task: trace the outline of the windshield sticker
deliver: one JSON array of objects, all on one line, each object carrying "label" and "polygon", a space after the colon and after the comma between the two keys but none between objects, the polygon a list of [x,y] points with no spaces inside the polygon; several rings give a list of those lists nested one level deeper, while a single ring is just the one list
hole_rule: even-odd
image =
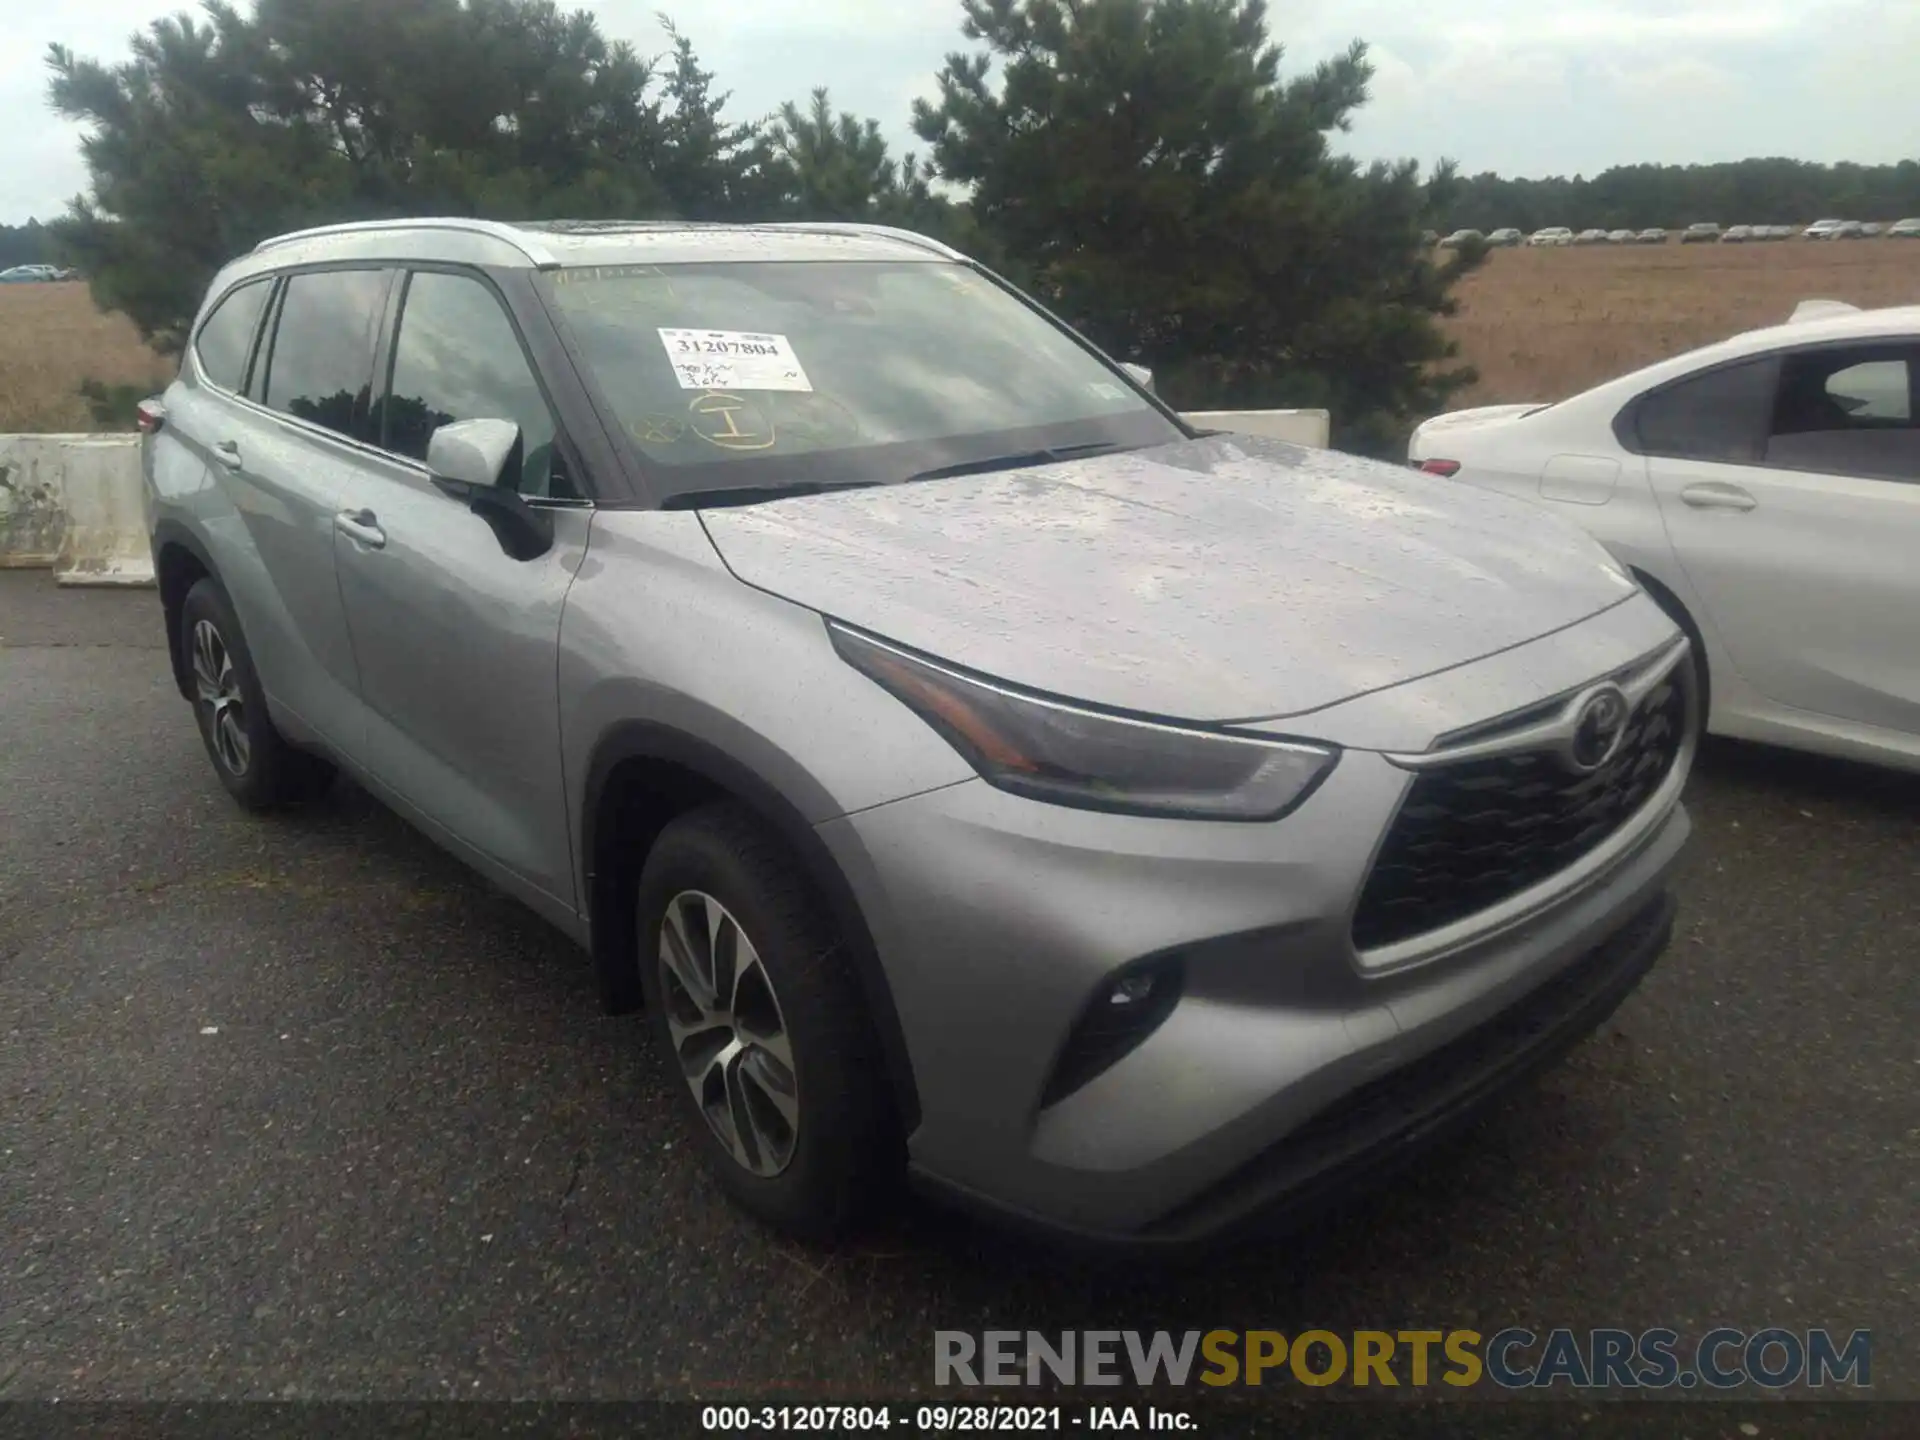
[{"label": "windshield sticker", "polygon": [[812,387],[786,336],[777,334],[657,327],[682,390],[750,390],[812,392]]},{"label": "windshield sticker", "polygon": [[1101,381],[1092,381],[1087,384],[1087,390],[1096,397],[1109,400],[1120,401],[1126,399],[1126,393],[1120,387],[1109,382]]}]

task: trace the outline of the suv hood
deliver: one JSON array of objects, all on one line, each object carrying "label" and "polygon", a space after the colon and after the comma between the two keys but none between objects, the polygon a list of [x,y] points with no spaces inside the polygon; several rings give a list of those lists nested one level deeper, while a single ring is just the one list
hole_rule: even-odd
[{"label": "suv hood", "polygon": [[954,665],[1038,691],[1143,714],[1211,721],[1275,718],[1306,712],[1479,658],[1579,621],[1628,597],[1636,586],[1585,533],[1534,505],[1383,464],[1236,434],[1033,468],[706,510],[700,514],[724,562],[742,581]]}]

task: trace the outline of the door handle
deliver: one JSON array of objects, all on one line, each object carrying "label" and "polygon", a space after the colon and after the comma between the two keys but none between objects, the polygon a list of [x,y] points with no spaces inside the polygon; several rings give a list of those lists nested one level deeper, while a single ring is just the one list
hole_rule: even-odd
[{"label": "door handle", "polygon": [[338,512],[334,519],[335,529],[366,548],[382,549],[386,542],[386,537],[373,512],[363,509]]},{"label": "door handle", "polygon": [[213,458],[224,467],[230,470],[239,470],[243,463],[236,441],[227,440],[218,442],[213,449]]},{"label": "door handle", "polygon": [[1751,494],[1739,486],[1720,482],[1711,482],[1686,486],[1680,492],[1680,497],[1684,503],[1693,508],[1718,508],[1746,511],[1756,508],[1758,502]]}]

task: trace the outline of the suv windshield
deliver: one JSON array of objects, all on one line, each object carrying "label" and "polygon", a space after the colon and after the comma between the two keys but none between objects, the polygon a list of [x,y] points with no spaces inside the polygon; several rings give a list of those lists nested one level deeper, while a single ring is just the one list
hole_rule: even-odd
[{"label": "suv windshield", "polygon": [[896,482],[953,466],[989,468],[995,458],[1027,464],[1049,452],[1136,448],[1182,438],[1179,428],[1096,355],[1002,286],[967,266],[948,262],[756,261],[563,268],[540,277],[548,302],[570,334],[601,402],[643,457],[660,498],[765,487]]}]

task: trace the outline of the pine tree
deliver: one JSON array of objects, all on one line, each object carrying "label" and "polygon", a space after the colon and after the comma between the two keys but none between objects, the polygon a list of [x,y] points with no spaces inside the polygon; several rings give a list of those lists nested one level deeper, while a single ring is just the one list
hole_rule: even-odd
[{"label": "pine tree", "polygon": [[1454,352],[1434,322],[1450,308],[1446,290],[1466,258],[1437,269],[1418,238],[1452,174],[1424,183],[1413,164],[1360,166],[1332,154],[1328,140],[1365,100],[1371,70],[1362,45],[1291,80],[1280,79],[1281,50],[1268,42],[1262,0],[964,0],[964,34],[985,48],[948,57],[937,103],[918,102],[914,121],[943,180],[969,188],[975,219],[1018,276],[1111,353],[1151,365],[1169,399],[1187,408],[1322,404],[1332,410],[1339,444],[1386,452],[1413,419],[1436,409],[1472,372],[1445,365]]}]

